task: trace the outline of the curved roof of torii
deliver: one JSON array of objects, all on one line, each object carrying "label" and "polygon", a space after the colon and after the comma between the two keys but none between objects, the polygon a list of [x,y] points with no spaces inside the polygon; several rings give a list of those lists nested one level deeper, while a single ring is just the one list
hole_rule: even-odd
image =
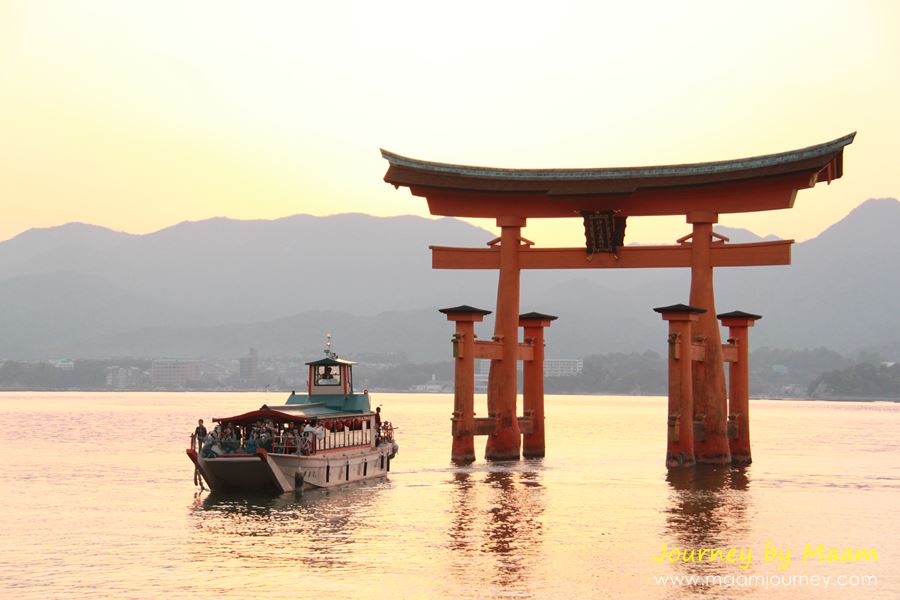
[{"label": "curved roof of torii", "polygon": [[[681,214],[693,210],[711,210],[717,212],[740,212],[791,207],[796,190],[842,177],[843,171],[843,148],[853,142],[855,132],[831,141],[792,151],[746,158],[702,163],[638,167],[571,169],[517,169],[470,166],[433,162],[405,157],[382,149],[381,154],[390,164],[384,180],[396,187],[405,186],[415,195],[427,197],[433,214],[491,217],[508,214],[509,200],[531,200],[533,206],[523,206],[512,214],[524,216],[572,216],[572,210],[622,210],[626,215]],[[727,200],[737,192],[746,197],[739,202]],[[533,203],[543,196],[540,208]],[[712,202],[714,196],[725,202]],[[755,201],[750,200],[749,195],[757,196]]]}]

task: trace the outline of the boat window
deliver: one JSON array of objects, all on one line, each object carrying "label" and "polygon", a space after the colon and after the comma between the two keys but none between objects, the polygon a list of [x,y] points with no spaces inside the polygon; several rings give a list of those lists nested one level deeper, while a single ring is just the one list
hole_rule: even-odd
[{"label": "boat window", "polygon": [[338,368],[326,365],[321,367],[321,365],[316,367],[315,380],[316,385],[321,386],[340,385],[340,372]]}]

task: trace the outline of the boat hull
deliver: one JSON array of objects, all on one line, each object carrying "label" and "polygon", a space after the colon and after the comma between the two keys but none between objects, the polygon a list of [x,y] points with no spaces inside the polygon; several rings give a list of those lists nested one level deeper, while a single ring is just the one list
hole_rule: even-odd
[{"label": "boat hull", "polygon": [[354,482],[385,477],[390,469],[390,463],[397,450],[396,443],[386,442],[376,446],[348,448],[306,456],[291,454],[276,454],[260,449],[254,454],[221,455],[214,458],[203,458],[194,450],[187,450],[188,455],[211,491],[235,491],[268,490],[282,493],[317,488],[330,488]]}]

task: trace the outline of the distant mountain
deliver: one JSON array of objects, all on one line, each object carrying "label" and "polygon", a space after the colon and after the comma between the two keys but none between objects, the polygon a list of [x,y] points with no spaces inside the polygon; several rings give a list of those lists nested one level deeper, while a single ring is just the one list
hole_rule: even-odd
[{"label": "distant mountain", "polygon": [[713,228],[716,232],[728,237],[731,243],[749,243],[767,241],[776,241],[782,239],[774,235],[769,235],[762,237],[746,229],[740,228],[734,228],[717,225]]},{"label": "distant mountain", "polygon": [[372,316],[361,316],[325,310],[308,312],[267,322],[225,325],[195,328],[151,327],[120,334],[94,336],[74,342],[47,345],[48,356],[77,356],[85,358],[103,358],[112,356],[233,358],[244,355],[250,347],[260,348],[266,356],[320,356],[325,333],[332,333],[337,353],[352,356],[366,353],[377,354],[392,352],[402,353],[418,362],[437,361],[447,357],[450,346],[450,331],[444,317],[433,310],[391,311]]},{"label": "distant mountain", "polygon": [[722,309],[746,307],[749,312],[758,311],[766,317],[753,331],[754,342],[789,348],[822,346],[838,350],[853,350],[864,347],[885,345],[900,340],[900,313],[897,309],[900,290],[900,203],[893,199],[878,199],[865,202],[840,221],[809,241],[794,245],[792,266],[785,267],[740,269],[724,269],[718,274],[717,291]]},{"label": "distant mountain", "polygon": [[[246,321],[266,320],[324,307],[361,314],[374,314],[386,310],[418,308],[430,304],[434,292],[443,291],[451,295],[455,284],[431,272],[428,244],[456,243],[480,246],[493,237],[490,233],[455,219],[432,220],[416,217],[379,218],[358,214],[346,214],[327,217],[300,215],[269,221],[239,221],[221,218],[182,223],[145,236],[122,234],[103,229],[74,224],[56,228],[28,231],[0,245],[0,279],[68,270],[102,278],[115,287],[149,299],[193,311],[198,324],[209,325],[237,320]],[[474,273],[472,278],[485,280],[487,273]]]},{"label": "distant mountain", "polygon": [[[68,271],[54,271],[25,276],[17,276],[0,282],[0,329],[3,333],[0,339],[0,356],[25,357],[45,356],[43,349],[64,343],[76,343],[84,338],[128,330],[140,325],[153,324],[178,323],[176,310],[115,287],[102,278]],[[180,324],[186,326],[190,322],[181,320]]]},{"label": "distant mountain", "polygon": [[[436,360],[447,355],[450,327],[436,308],[464,303],[494,309],[497,275],[491,271],[432,271],[428,245],[483,247],[493,233],[452,218],[382,217],[348,214],[329,217],[296,216],[270,221],[209,220],[183,223],[149,235],[130,235],[80,223],[26,232],[0,245],[0,358],[135,356],[238,356],[252,344],[268,355],[317,351],[323,333],[331,330],[351,352],[405,352],[416,360]],[[887,199],[867,201],[815,239],[795,245],[791,267],[722,268],[716,271],[717,309],[755,311],[765,316],[750,333],[753,346],[796,348],[822,346],[841,351],[900,347],[900,314],[896,309],[900,283],[900,202]],[[651,307],[689,300],[689,270],[646,270],[527,271],[522,276],[522,311],[539,310],[560,316],[548,332],[548,356],[662,349],[666,328]],[[716,227],[734,243],[766,240],[746,230]],[[477,330],[482,338],[491,335],[491,318]]]}]

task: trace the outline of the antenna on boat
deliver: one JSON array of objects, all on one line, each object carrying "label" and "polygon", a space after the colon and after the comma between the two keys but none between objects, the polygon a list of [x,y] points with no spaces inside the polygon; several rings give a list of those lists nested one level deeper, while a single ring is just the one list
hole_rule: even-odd
[{"label": "antenna on boat", "polygon": [[332,345],[332,337],[330,333],[326,333],[325,347],[324,352],[327,358],[336,359],[337,355],[333,352]]}]

